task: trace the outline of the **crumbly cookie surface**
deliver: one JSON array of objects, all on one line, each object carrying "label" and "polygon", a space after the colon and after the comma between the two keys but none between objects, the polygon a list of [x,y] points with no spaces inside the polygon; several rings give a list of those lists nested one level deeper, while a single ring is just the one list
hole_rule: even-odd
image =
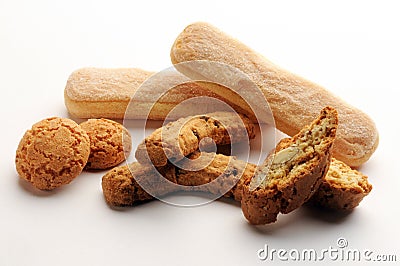
[{"label": "crumbly cookie surface", "polygon": [[336,159],[332,158],[330,167],[320,187],[310,200],[310,203],[327,209],[343,211],[348,211],[357,207],[364,197],[368,195],[372,189],[372,185],[368,181],[368,177],[356,170],[351,169],[348,165]]},{"label": "crumbly cookie surface", "polygon": [[215,113],[178,119],[177,121],[171,122],[163,127],[156,130],[139,145],[135,155],[136,159],[143,164],[147,164],[151,163],[157,167],[166,165],[168,161],[175,162],[192,153],[199,149],[200,141],[208,138],[213,139],[216,145],[223,145],[251,139],[255,137],[254,128],[254,124],[246,116],[228,112],[215,112]]},{"label": "crumbly cookie surface", "polygon": [[[223,195],[226,197],[231,197],[238,201],[240,201],[242,197],[242,187],[245,180],[252,177],[256,168],[256,165],[239,160],[232,156],[228,156],[220,154],[203,152],[196,152],[188,156],[191,159],[182,164],[177,164],[183,168],[176,167],[176,177],[178,185],[186,186],[190,189],[197,191],[208,192],[215,195]],[[191,169],[195,169],[200,165],[204,165],[207,164],[205,167],[199,170],[192,171]]]},{"label": "crumbly cookie surface", "polygon": [[[169,163],[166,166],[155,168],[151,166],[134,163],[129,166],[122,166],[116,167],[104,175],[102,181],[103,194],[107,203],[113,206],[130,206],[142,201],[151,200],[153,197],[145,191],[151,191],[151,194],[157,196],[163,196],[169,193],[180,191],[199,191],[222,195],[228,197],[232,197],[237,201],[241,200],[243,182],[254,174],[256,167],[255,165],[238,160],[234,157],[227,156],[213,153],[196,152],[188,156],[191,161],[181,165],[184,169],[180,168]],[[191,167],[196,168],[200,165],[205,167],[195,171],[190,170]],[[145,185],[146,190],[143,189],[141,185]],[[209,163],[204,166],[205,161]]]},{"label": "crumbly cookie surface", "polygon": [[43,190],[51,190],[71,182],[74,178],[80,174],[87,162],[90,151],[90,143],[88,135],[80,126],[70,119],[53,117],[41,121],[33,125],[31,129],[27,131],[21,140],[17,149],[15,162],[18,174],[37,188]]},{"label": "crumbly cookie surface", "polygon": [[[143,166],[136,162],[132,163],[133,164],[120,166],[114,168],[105,174],[102,178],[102,186],[104,198],[109,205],[114,206],[131,206],[137,203],[153,199],[153,195],[158,196],[163,196],[176,190],[176,187],[166,180],[176,183],[174,166],[168,165],[157,169],[151,166]],[[160,177],[165,177],[167,180],[161,179],[160,181]],[[140,184],[145,185],[146,191]],[[152,182],[157,179],[160,182]]]},{"label": "crumbly cookie surface", "polygon": [[113,167],[124,161],[126,157],[128,157],[131,151],[132,144],[131,137],[127,129],[122,125],[114,121],[101,118],[103,119],[90,119],[80,124],[80,125],[87,133],[90,139],[90,149],[91,149],[88,161],[86,167],[88,169],[105,169]]},{"label": "crumbly cookie surface", "polygon": [[[254,175],[257,166],[253,164],[238,160],[233,157],[227,156],[220,154],[202,152],[202,161],[208,161],[210,157],[214,157],[210,164],[198,171],[192,171],[174,167],[170,164],[164,167],[158,168],[159,173],[170,181],[177,184],[186,187],[171,187],[170,183],[158,184],[154,184],[152,189],[162,195],[181,190],[191,190],[207,192],[220,195],[222,191],[226,191],[227,187],[232,187],[224,196],[231,197],[235,200],[240,202],[242,198],[243,188],[244,183]],[[369,183],[366,176],[357,171],[352,169],[341,161],[332,158],[328,171],[326,175],[318,189],[309,201],[312,204],[327,208],[334,210],[350,210],[356,207],[367,194],[371,191],[372,187]],[[116,167],[108,172],[103,178],[102,186],[104,196],[109,205],[114,206],[129,206],[154,198],[149,194],[136,182],[136,178],[141,177],[149,179],[154,178],[155,169],[138,163],[133,163],[130,167],[134,175],[129,170],[128,166],[122,166]],[[264,191],[263,195],[259,194],[260,198],[257,202],[265,208],[271,211],[275,208],[277,213],[280,211],[279,206],[276,202],[277,198],[266,196],[270,193],[276,193],[273,191]],[[196,152],[187,157],[193,160],[200,157],[200,152]],[[216,180],[220,176],[219,181],[210,186],[202,186]],[[185,168],[190,167],[190,162],[183,165]],[[192,162],[196,166],[203,162]],[[286,142],[289,139],[284,139],[282,143]]]},{"label": "crumbly cookie surface", "polygon": [[329,167],[332,145],[335,138],[338,123],[336,110],[332,108],[326,107],[321,112],[320,116],[311,124],[306,126],[296,135],[289,139],[285,139],[278,144],[274,152],[269,155],[264,164],[257,169],[255,176],[251,179],[245,181],[243,188],[243,195],[241,203],[243,213],[250,223],[255,224],[264,224],[275,222],[279,213],[288,213],[299,207],[311,197],[319,187]]}]

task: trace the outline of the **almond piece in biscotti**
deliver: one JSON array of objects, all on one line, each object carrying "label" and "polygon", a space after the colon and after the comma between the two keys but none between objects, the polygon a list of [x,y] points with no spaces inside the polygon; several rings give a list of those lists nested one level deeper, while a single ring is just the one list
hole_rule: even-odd
[{"label": "almond piece in biscotti", "polygon": [[311,197],[319,187],[324,177],[328,170],[331,158],[331,148],[336,135],[336,131],[338,124],[337,111],[330,107],[326,107],[321,111],[320,116],[309,125],[305,126],[300,132],[291,138],[282,140],[277,146],[274,152],[269,155],[264,163],[258,167],[254,177],[245,181],[243,187],[243,193],[241,204],[244,215],[251,224],[265,224],[275,222],[279,213],[288,213],[299,207]]}]

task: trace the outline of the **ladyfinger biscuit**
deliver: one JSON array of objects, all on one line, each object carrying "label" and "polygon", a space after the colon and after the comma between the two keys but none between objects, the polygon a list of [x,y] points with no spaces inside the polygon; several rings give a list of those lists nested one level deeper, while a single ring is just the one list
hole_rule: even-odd
[{"label": "ladyfinger biscuit", "polygon": [[368,181],[368,177],[356,170],[354,170],[342,162],[332,158],[330,166],[328,171],[320,187],[310,200],[310,203],[329,209],[346,211],[351,210],[358,206],[364,197],[369,194],[372,189],[372,185]]},{"label": "ladyfinger biscuit", "polygon": [[305,126],[300,132],[291,138],[279,142],[274,152],[269,155],[264,163],[258,167],[253,178],[245,181],[243,187],[243,193],[241,203],[242,210],[244,215],[250,223],[255,225],[264,224],[275,222],[279,213],[288,213],[299,207],[309,199],[319,187],[324,177],[328,170],[331,158],[331,149],[336,133],[338,122],[337,114],[336,110],[330,107],[326,107],[321,112],[320,116],[309,125]]},{"label": "ladyfinger biscuit", "polygon": [[135,156],[138,162],[143,164],[147,164],[151,163],[157,167],[166,165],[168,161],[176,162],[199,149],[200,142],[204,139],[206,142],[208,138],[213,139],[216,145],[222,145],[244,141],[255,138],[254,125],[246,116],[237,114],[232,112],[216,112],[203,115],[185,117],[172,122],[156,130],[139,145],[136,151]]},{"label": "ladyfinger biscuit", "polygon": [[[254,83],[258,86],[268,102],[274,116],[276,125],[278,129],[291,136],[295,134],[305,125],[310,123],[323,107],[332,106],[338,111],[340,123],[333,149],[333,156],[351,166],[358,166],[367,161],[378,146],[379,138],[377,130],[374,123],[369,116],[331,93],[322,87],[303,78],[289,72],[275,65],[237,40],[231,37],[209,24],[203,23],[194,23],[185,28],[177,38],[171,49],[171,59],[174,64],[195,60],[204,60],[222,63],[236,68],[243,72]],[[202,67],[196,68],[177,67],[177,69],[192,78],[205,77],[217,82],[224,77],[224,73],[217,73],[218,69]],[[248,113],[253,112],[239,98],[234,96],[230,90],[220,86],[209,86],[208,88],[225,99],[244,109]],[[252,99],[251,106],[259,106],[261,99],[250,96],[245,83],[241,77],[231,77],[239,87],[237,93],[247,99]]]},{"label": "ladyfinger biscuit", "polygon": [[[123,118],[127,107],[132,96],[140,85],[154,73],[136,68],[103,69],[101,68],[83,68],[73,72],[69,77],[64,92],[64,96],[65,104],[70,114],[80,118],[108,118],[121,119]],[[145,103],[137,103],[140,104],[147,104]]]},{"label": "ladyfinger biscuit", "polygon": [[[204,113],[217,111],[221,109],[205,99],[199,104],[201,100],[185,102],[187,100],[202,97],[208,97],[224,101],[223,98],[207,89],[201,83],[192,81],[188,78],[176,71],[170,70],[161,72],[154,76],[155,73],[135,68],[118,68],[114,69],[100,68],[82,68],[72,73],[67,82],[64,92],[65,104],[70,114],[79,118],[144,119],[159,120],[163,120],[169,115],[169,119],[176,119],[186,116],[201,107]],[[182,106],[174,112],[170,114],[171,110],[182,103]],[[235,110],[243,112],[241,108],[231,105]],[[141,87],[145,81],[147,86]]]}]

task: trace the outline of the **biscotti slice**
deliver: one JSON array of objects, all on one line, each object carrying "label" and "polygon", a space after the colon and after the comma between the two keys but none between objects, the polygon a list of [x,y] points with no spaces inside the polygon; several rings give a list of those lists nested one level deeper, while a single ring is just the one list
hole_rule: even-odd
[{"label": "biscotti slice", "polygon": [[372,185],[368,181],[368,177],[356,170],[351,169],[348,165],[336,159],[332,158],[330,167],[318,190],[310,200],[310,203],[329,209],[343,211],[351,210],[358,206],[362,199],[369,194],[372,189]]},{"label": "biscotti slice", "polygon": [[[176,183],[174,166],[169,165],[157,169],[151,166],[143,166],[136,162],[135,162],[130,165],[119,166],[114,168],[105,174],[102,178],[102,186],[104,198],[109,205],[114,206],[131,206],[137,203],[153,199],[153,195],[158,196],[163,196],[176,190],[176,188],[172,183]],[[151,195],[138,183],[144,184],[152,195]]]},{"label": "biscotti slice", "polygon": [[[136,163],[124,166],[116,167],[104,175],[102,179],[102,183],[103,193],[107,203],[112,206],[131,206],[137,203],[149,200],[155,198],[152,196],[161,197],[174,192],[183,191],[196,191],[207,192],[219,196],[233,197],[237,201],[241,201],[243,181],[253,176],[256,166],[237,159],[235,157],[212,153],[200,152],[197,151],[188,156],[189,160],[179,166],[183,168],[176,167],[169,162],[166,166],[157,168]],[[198,169],[202,169],[192,171],[191,169]],[[146,189],[142,188],[143,184]]]},{"label": "biscotti slice", "polygon": [[202,144],[207,145],[207,141],[211,139],[218,145],[222,145],[246,141],[255,137],[255,126],[246,116],[230,112],[216,112],[208,114],[195,116],[191,116],[179,119],[164,126],[156,130],[141,143],[138,147],[135,154],[137,161],[143,164],[152,164],[157,167],[163,166],[167,164],[168,160],[172,162],[176,162],[182,159],[186,156],[198,150],[201,141],[204,140]]},{"label": "biscotti slice", "polygon": [[305,126],[300,132],[291,138],[281,141],[277,146],[274,152],[269,155],[264,163],[257,170],[253,178],[245,181],[243,187],[243,194],[241,204],[244,215],[251,224],[265,224],[275,222],[279,213],[288,213],[299,207],[310,198],[319,187],[324,177],[328,170],[331,158],[331,150],[333,142],[335,138],[338,124],[337,111],[330,107],[326,107],[321,112],[319,117],[309,125]]},{"label": "biscotti slice", "polygon": [[242,188],[244,181],[252,177],[256,169],[256,165],[240,160],[233,156],[228,156],[220,154],[203,152],[195,152],[188,156],[189,160],[182,161],[184,163],[179,162],[176,167],[176,178],[178,185],[186,186],[186,190],[206,192],[216,195],[231,197],[237,201],[240,201],[242,197]]}]

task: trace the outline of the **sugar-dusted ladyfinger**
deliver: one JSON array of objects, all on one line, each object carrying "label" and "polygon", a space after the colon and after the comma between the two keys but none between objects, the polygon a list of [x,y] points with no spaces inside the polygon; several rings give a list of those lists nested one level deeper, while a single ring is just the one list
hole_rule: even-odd
[{"label": "sugar-dusted ladyfinger", "polygon": [[[369,116],[352,106],[322,87],[301,77],[284,70],[271,62],[242,43],[209,24],[205,23],[195,23],[186,27],[182,33],[178,36],[171,49],[171,59],[174,64],[196,60],[204,60],[222,63],[236,68],[243,72],[251,81],[257,85],[267,100],[274,116],[276,125],[278,129],[291,136],[295,134],[305,125],[310,123],[323,107],[332,106],[338,111],[340,123],[333,149],[333,156],[351,166],[358,166],[367,161],[378,146],[379,135],[374,123]],[[177,66],[177,69],[192,78],[205,77],[215,81],[227,75],[223,73],[216,73],[219,69],[207,67],[191,68]],[[234,96],[230,90],[220,86],[210,86],[209,89],[223,98],[236,104],[249,112],[252,112],[243,103],[241,99]],[[245,81],[243,86],[236,92],[245,98],[251,98]],[[261,99],[256,99],[251,105],[256,106]],[[240,85],[241,81],[231,77],[234,81]]]},{"label": "sugar-dusted ladyfinger", "polygon": [[[154,120],[175,119],[189,115],[196,111],[205,113],[224,110],[228,108],[222,104],[217,105],[210,98],[223,103],[224,99],[206,88],[199,82],[195,82],[177,71],[170,69],[156,73],[136,68],[83,68],[73,72],[68,79],[64,92],[65,104],[70,114],[79,118],[146,119]],[[242,109],[236,106],[229,106],[240,112]],[[181,105],[172,112],[177,105]]]}]

